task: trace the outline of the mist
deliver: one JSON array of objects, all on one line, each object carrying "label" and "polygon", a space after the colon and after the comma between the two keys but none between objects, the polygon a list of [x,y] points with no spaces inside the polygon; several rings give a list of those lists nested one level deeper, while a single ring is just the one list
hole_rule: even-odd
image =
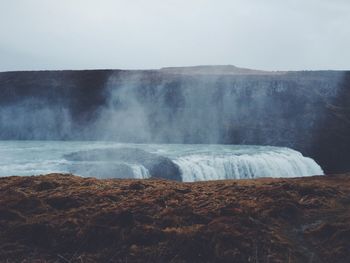
[{"label": "mist", "polygon": [[0,108],[0,136],[4,139],[24,139],[105,140],[134,143],[164,143],[257,144],[307,148],[306,144],[300,139],[312,141],[317,126],[325,112],[325,101],[331,102],[336,95],[343,76],[343,72],[317,72],[311,73],[264,72],[244,70],[245,74],[221,74],[220,69],[238,71],[242,70],[234,67],[221,67],[216,74],[193,74],[193,69],[184,69],[184,74],[179,74],[177,69],[168,69],[157,71],[129,71],[73,72],[49,72],[35,73],[35,79],[32,73],[19,74],[11,73],[3,75],[4,91]]},{"label": "mist", "polygon": [[[307,93],[302,89],[295,90],[294,84],[295,78],[289,74],[269,73],[260,76],[240,75],[233,76],[216,74],[202,75],[181,75],[171,74],[159,75],[155,73],[139,72],[112,74],[106,84],[106,105],[98,109],[97,120],[94,124],[97,138],[124,142],[161,143],[202,143],[219,144],[223,143],[238,144],[249,144],[282,145],[292,147],[297,147],[294,143],[301,136],[311,139],[316,128],[319,115],[323,110],[318,103],[330,96],[328,85],[335,85],[332,91],[336,94],[336,86],[342,75],[336,76],[334,84],[327,81],[319,84]],[[307,122],[303,119],[307,113]]]},{"label": "mist", "polygon": [[25,99],[10,105],[0,106],[0,137],[3,139],[10,139],[12,138],[28,140],[40,140],[65,139],[70,137],[73,131],[71,113],[68,108],[61,105],[50,105],[46,102],[41,101],[37,99]]}]

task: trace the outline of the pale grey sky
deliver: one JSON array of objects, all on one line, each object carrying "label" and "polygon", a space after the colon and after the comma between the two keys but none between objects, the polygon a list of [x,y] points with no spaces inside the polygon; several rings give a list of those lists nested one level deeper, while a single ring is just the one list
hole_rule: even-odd
[{"label": "pale grey sky", "polygon": [[0,0],[0,71],[17,70],[58,69],[92,69],[99,68],[150,69],[171,66],[207,65],[218,64],[232,64],[237,66],[269,70],[334,69],[350,69],[350,0],[183,0],[22,0]]}]

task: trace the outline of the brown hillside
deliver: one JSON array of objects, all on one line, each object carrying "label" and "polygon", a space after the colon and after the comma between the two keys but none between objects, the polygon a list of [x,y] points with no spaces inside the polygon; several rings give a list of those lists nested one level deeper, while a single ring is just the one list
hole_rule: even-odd
[{"label": "brown hillside", "polygon": [[182,183],[160,180],[101,180],[68,175],[52,174],[43,176],[0,178],[0,262],[261,262],[350,262],[350,176],[343,175],[290,179],[271,179],[219,181],[192,183]]}]

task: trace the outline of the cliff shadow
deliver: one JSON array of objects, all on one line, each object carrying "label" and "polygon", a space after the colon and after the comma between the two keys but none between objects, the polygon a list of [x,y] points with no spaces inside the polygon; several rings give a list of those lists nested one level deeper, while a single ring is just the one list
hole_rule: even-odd
[{"label": "cliff shadow", "polygon": [[326,109],[325,113],[318,127],[314,140],[311,154],[319,163],[323,168],[326,173],[341,173],[350,171],[350,71],[346,71],[338,86],[336,96],[331,100],[327,102],[325,107]]}]

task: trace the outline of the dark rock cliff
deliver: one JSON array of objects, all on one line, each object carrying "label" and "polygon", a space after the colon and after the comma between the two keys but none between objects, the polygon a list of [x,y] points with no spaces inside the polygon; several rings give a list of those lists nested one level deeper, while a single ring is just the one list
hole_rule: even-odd
[{"label": "dark rock cliff", "polygon": [[87,140],[98,139],[115,140],[129,142],[206,143],[251,144],[284,146],[291,147],[316,159],[327,172],[341,172],[350,170],[350,135],[350,72],[340,71],[268,72],[240,69],[233,67],[196,67],[194,68],[172,68],[148,71],[122,71],[118,70],[11,72],[0,73],[0,139],[64,139],[68,140],[79,139]]}]

